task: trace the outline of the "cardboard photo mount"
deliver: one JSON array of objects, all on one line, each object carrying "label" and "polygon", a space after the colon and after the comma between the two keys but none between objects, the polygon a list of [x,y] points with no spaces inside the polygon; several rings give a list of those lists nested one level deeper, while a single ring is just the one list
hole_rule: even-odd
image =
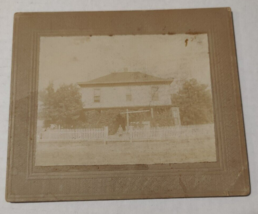
[{"label": "cardboard photo mount", "polygon": [[[95,200],[118,199],[170,198],[189,197],[236,196],[250,195],[250,187],[248,165],[238,71],[234,35],[232,15],[230,8],[211,8],[209,9],[195,9],[173,10],[141,11],[80,12],[26,13],[16,13],[14,17],[13,50],[10,108],[7,176],[6,189],[6,200],[11,202]],[[38,94],[39,42],[41,36],[75,36],[98,35],[141,35],[164,34],[184,34],[208,33],[212,90],[215,126],[217,161],[208,163],[154,164],[79,166],[35,166],[35,150]]]}]

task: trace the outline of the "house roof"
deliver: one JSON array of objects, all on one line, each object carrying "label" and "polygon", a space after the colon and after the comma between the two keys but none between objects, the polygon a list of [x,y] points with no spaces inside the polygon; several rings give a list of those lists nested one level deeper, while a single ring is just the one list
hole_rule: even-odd
[{"label": "house roof", "polygon": [[87,82],[81,82],[77,83],[79,86],[84,87],[98,86],[117,85],[126,85],[153,84],[171,84],[173,80],[174,79],[165,79],[158,77],[139,72],[118,72],[116,73],[112,73],[105,76],[100,77]]}]

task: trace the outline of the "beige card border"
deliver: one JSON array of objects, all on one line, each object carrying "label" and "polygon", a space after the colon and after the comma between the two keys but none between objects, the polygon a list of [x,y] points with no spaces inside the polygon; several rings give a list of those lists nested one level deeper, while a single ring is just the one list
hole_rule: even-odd
[{"label": "beige card border", "polygon": [[[227,8],[219,8],[215,9],[203,9],[152,11],[89,12],[55,13],[19,13],[15,15],[14,30],[10,114],[6,200],[14,202],[25,201],[51,201],[74,200],[113,199],[186,197],[216,196],[249,195],[250,189],[248,167],[238,75],[232,18],[232,12]],[[39,36],[109,35],[170,34],[176,33],[208,33],[213,100],[214,106],[217,162],[211,163],[168,164],[105,166],[76,166],[34,167],[37,113],[37,98],[39,46]]]}]

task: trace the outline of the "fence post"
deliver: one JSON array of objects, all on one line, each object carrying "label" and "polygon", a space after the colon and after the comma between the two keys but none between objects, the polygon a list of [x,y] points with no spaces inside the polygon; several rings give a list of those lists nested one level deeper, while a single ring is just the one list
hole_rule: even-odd
[{"label": "fence post", "polygon": [[104,129],[104,142],[106,145],[106,143],[108,139],[108,126],[105,126]]},{"label": "fence post", "polygon": [[132,143],[133,133],[133,126],[129,126],[129,133],[130,143]]}]

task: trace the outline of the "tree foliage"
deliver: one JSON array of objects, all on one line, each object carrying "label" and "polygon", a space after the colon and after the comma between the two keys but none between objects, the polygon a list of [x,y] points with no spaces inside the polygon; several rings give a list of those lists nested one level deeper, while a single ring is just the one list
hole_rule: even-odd
[{"label": "tree foliage", "polygon": [[172,95],[172,101],[173,105],[178,106],[180,110],[181,123],[184,125],[203,124],[208,123],[212,123],[213,121],[213,114],[212,97],[211,92],[207,85],[198,83],[196,79],[191,79],[184,82],[181,89],[176,94]]},{"label": "tree foliage", "polygon": [[76,127],[80,126],[84,119],[83,106],[82,102],[81,95],[77,86],[72,84],[68,85],[64,84],[60,86],[57,90],[55,90],[52,83],[50,83],[47,88],[39,93],[39,99],[42,104],[40,107],[41,111],[40,114],[44,122],[44,127],[48,127],[52,124],[58,125],[63,128],[69,128]]}]

